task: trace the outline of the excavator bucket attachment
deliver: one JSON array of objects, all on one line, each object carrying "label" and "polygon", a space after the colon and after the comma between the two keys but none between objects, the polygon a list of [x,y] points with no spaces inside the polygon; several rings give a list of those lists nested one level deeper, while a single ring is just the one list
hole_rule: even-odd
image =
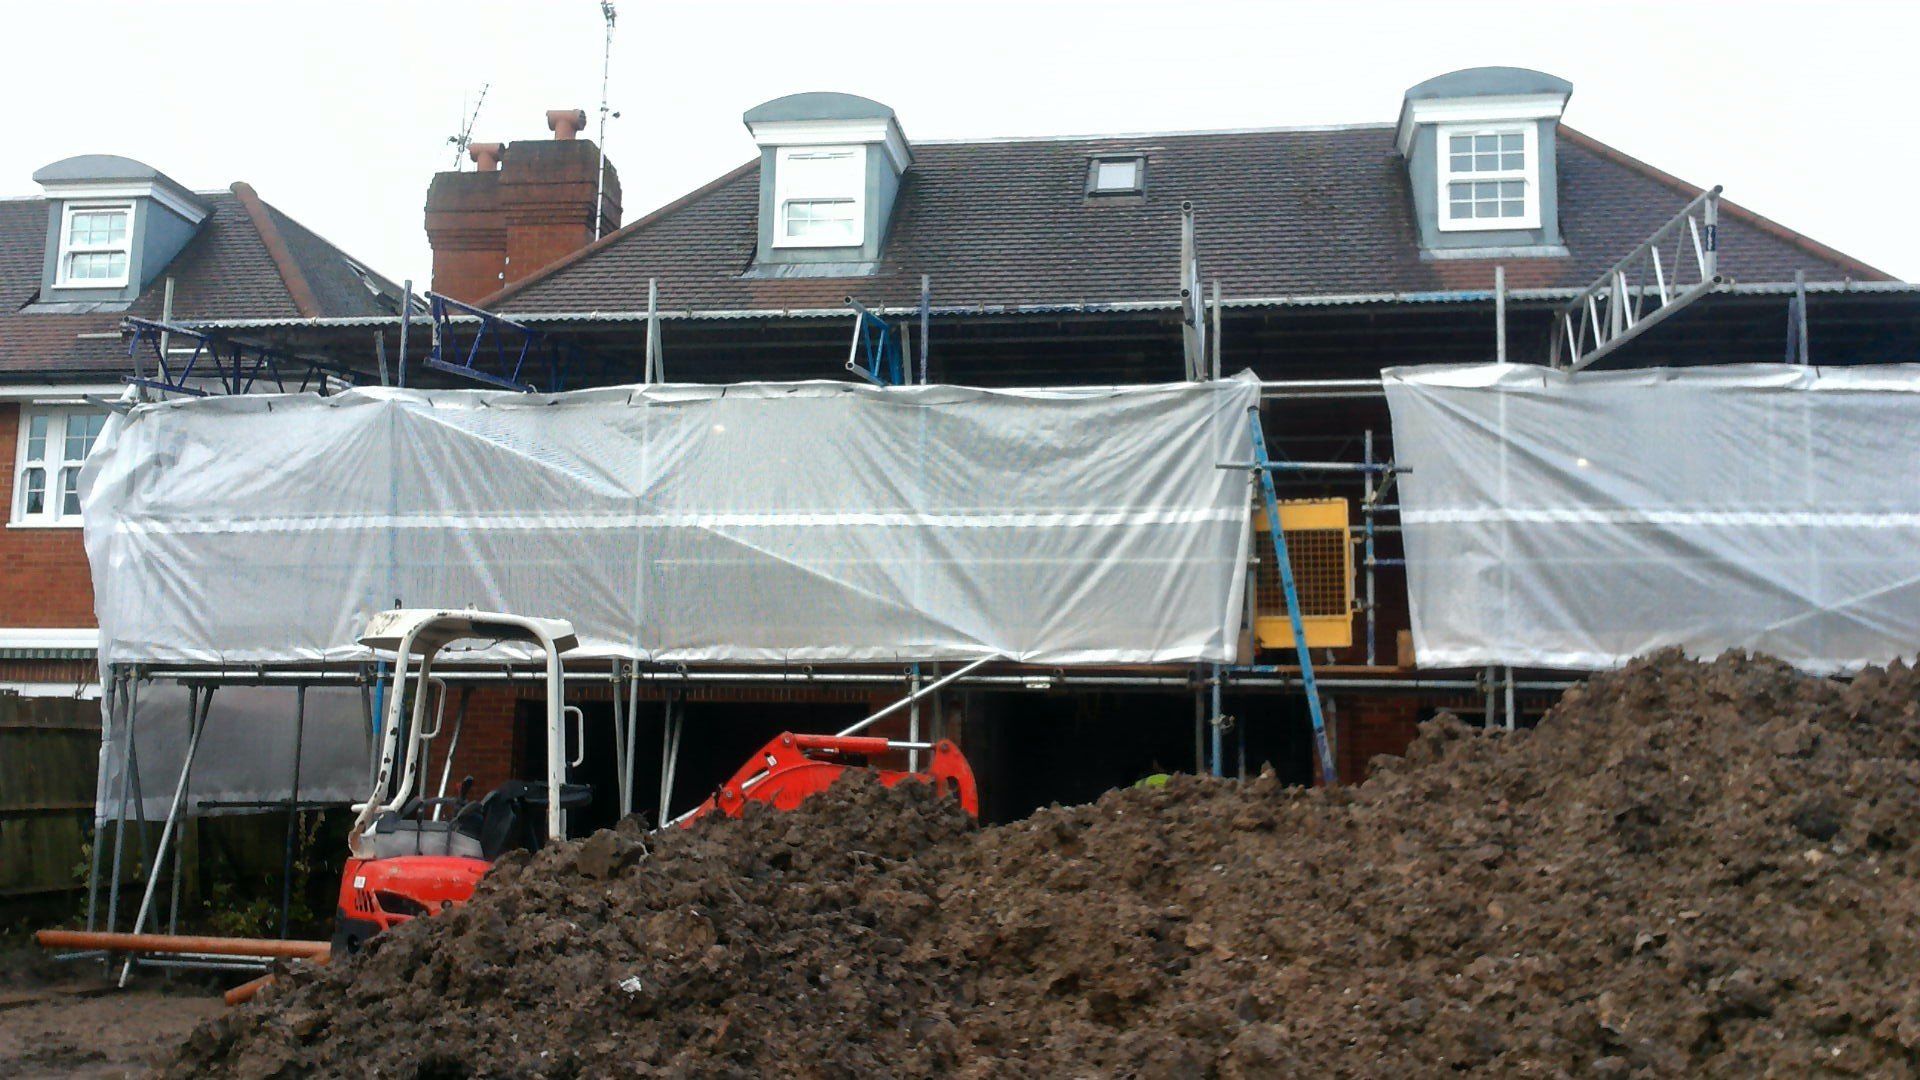
[{"label": "excavator bucket attachment", "polygon": [[969,763],[953,743],[944,739],[932,747],[926,770],[914,772],[871,767],[869,760],[906,747],[880,737],[789,734],[778,735],[742,766],[718,791],[684,820],[685,825],[714,812],[737,818],[748,802],[767,803],[780,810],[791,810],[810,796],[825,790],[849,769],[869,769],[888,787],[909,779],[931,784],[940,795],[955,797],[970,816],[978,817],[978,792]]}]

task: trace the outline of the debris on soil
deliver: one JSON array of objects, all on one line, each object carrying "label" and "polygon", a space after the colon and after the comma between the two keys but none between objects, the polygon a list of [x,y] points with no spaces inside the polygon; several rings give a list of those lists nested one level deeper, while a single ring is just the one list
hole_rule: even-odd
[{"label": "debris on soil", "polygon": [[632,826],[501,862],[463,910],[399,927],[353,962],[300,972],[250,1006],[200,1027],[170,1065],[171,1075],[591,1076],[620,1074],[729,1075],[1420,1075],[1467,1069],[1505,1075],[1890,1075],[1920,1070],[1920,942],[1920,680],[1910,668],[1864,672],[1849,684],[1804,676],[1775,661],[1733,655],[1703,665],[1666,652],[1572,689],[1535,732],[1486,733],[1444,717],[1427,725],[1405,759],[1384,759],[1364,786],[1316,791],[1185,777],[980,831],[925,787],[852,777],[800,807],[651,836]]}]

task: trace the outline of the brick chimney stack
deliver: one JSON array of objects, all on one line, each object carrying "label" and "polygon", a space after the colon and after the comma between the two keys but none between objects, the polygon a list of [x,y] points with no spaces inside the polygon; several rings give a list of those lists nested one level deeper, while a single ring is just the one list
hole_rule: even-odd
[{"label": "brick chimney stack", "polygon": [[[546,117],[554,138],[472,145],[469,152],[479,171],[437,173],[429,185],[424,220],[433,256],[433,290],[466,303],[477,301],[592,242],[599,148],[590,140],[578,138],[586,123],[584,110],[550,110]],[[619,227],[620,188],[616,171],[609,161],[602,204],[602,235]]]}]

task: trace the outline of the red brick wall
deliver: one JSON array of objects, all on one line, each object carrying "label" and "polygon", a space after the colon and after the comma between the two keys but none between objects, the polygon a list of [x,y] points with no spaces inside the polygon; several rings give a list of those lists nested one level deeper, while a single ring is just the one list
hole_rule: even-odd
[{"label": "red brick wall", "polygon": [[1365,778],[1368,764],[1379,755],[1403,755],[1417,734],[1422,703],[1415,699],[1381,694],[1338,698],[1336,733],[1336,763],[1342,783],[1357,783]]},{"label": "red brick wall", "polygon": [[[89,628],[95,626],[90,572],[79,528],[0,528],[0,627]],[[0,509],[11,522],[20,407],[8,402],[0,405]]]}]

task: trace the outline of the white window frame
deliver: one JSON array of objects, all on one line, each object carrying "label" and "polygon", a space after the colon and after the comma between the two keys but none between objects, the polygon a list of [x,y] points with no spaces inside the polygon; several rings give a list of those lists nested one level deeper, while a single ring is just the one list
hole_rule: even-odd
[{"label": "white window frame", "polygon": [[[135,229],[136,204],[126,201],[104,202],[68,202],[63,206],[55,268],[55,287],[121,289],[128,284],[132,268],[132,251]],[[72,217],[77,213],[99,212],[105,210],[124,211],[128,225],[121,245],[91,245],[76,247],[71,244]],[[69,272],[70,256],[76,254],[107,253],[120,252],[126,254],[126,272],[116,279],[72,279]]]},{"label": "white window frame", "polygon": [[[855,248],[864,245],[866,198],[867,148],[864,144],[847,145],[805,145],[776,148],[774,167],[774,218],[771,245],[775,248]],[[787,236],[787,209],[790,202],[846,200],[851,202],[853,232],[850,239],[794,237]],[[788,165],[795,159],[810,159],[827,155],[846,155],[851,159],[847,167],[852,183],[852,190],[834,189],[829,185],[809,182]]]},{"label": "white window frame", "polygon": [[[18,430],[13,473],[13,491],[10,528],[79,528],[82,524],[81,513],[65,513],[63,480],[66,468],[81,466],[85,460],[69,460],[65,457],[67,425],[70,417],[104,415],[104,410],[84,406],[62,405],[51,406],[22,403],[18,410]],[[45,470],[45,484],[41,513],[27,513],[26,472],[35,467]],[[27,458],[32,419],[35,415],[48,417],[44,458],[31,463]]]},{"label": "white window frame", "polygon": [[[1444,125],[1436,128],[1437,221],[1439,230],[1445,232],[1530,230],[1541,228],[1538,124],[1522,123]],[[1450,187],[1455,182],[1515,180],[1523,182],[1523,214],[1519,217],[1454,219],[1450,213]],[[1452,172],[1450,146],[1452,137],[1464,136],[1521,134],[1523,160],[1521,170],[1458,173]]]}]

